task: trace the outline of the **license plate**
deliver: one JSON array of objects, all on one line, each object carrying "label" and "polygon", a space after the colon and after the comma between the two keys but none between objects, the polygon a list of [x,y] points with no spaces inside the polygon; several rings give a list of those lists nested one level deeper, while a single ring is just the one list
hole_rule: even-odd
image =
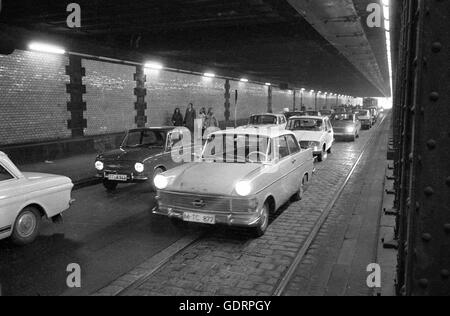
[{"label": "license plate", "polygon": [[184,214],[183,212],[183,220],[189,222],[201,223],[208,224],[215,224],[215,216],[213,215],[209,215],[194,213],[185,212]]},{"label": "license plate", "polygon": [[127,181],[128,179],[127,175],[120,175],[114,174],[110,174],[108,175],[107,176],[108,180],[113,181]]}]

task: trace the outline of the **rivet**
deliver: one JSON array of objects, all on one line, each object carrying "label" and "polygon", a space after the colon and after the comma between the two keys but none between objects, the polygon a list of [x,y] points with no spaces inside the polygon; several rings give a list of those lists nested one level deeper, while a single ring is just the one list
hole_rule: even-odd
[{"label": "rivet", "polygon": [[442,269],[444,270],[441,270],[441,275],[443,279],[449,279],[450,275],[450,271],[446,269]]},{"label": "rivet", "polygon": [[440,97],[439,93],[437,92],[432,92],[430,95],[430,100],[434,101],[438,101]]},{"label": "rivet", "polygon": [[431,150],[435,149],[437,145],[436,141],[432,139],[430,139],[427,143],[427,147]]},{"label": "rivet", "polygon": [[434,42],[432,45],[432,51],[435,53],[437,53],[441,51],[442,49],[442,44],[439,42]]},{"label": "rivet", "polygon": [[434,191],[432,187],[426,187],[424,191],[425,195],[430,196],[432,196],[434,193]]},{"label": "rivet", "polygon": [[427,288],[429,284],[429,283],[428,279],[420,279],[419,282],[419,286],[423,288]]},{"label": "rivet", "polygon": [[433,239],[432,238],[431,234],[425,233],[423,235],[422,233],[422,238],[425,242],[429,242]]}]

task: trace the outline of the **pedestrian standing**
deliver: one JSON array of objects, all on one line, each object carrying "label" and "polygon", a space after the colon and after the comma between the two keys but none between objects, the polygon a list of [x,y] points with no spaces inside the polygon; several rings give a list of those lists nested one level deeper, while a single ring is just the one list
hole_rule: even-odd
[{"label": "pedestrian standing", "polygon": [[196,112],[192,103],[189,103],[188,108],[187,108],[184,120],[184,126],[189,129],[193,136],[194,131],[195,121],[197,117],[196,116]]},{"label": "pedestrian standing", "polygon": [[206,125],[207,113],[205,108],[204,107],[200,110],[199,115],[199,119],[201,120],[202,134],[202,136],[206,128],[205,125]]},{"label": "pedestrian standing", "polygon": [[183,126],[183,117],[179,108],[176,108],[172,117],[172,120],[173,126]]},{"label": "pedestrian standing", "polygon": [[216,119],[214,114],[213,109],[211,106],[208,111],[208,112],[205,124],[205,129],[212,127],[219,127],[219,125],[217,119]]}]

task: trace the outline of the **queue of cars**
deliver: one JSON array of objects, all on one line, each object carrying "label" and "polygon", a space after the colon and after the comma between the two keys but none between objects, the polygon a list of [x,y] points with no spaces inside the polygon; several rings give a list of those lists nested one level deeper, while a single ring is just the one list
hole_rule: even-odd
[{"label": "queue of cars", "polygon": [[[115,190],[120,183],[151,182],[157,191],[157,206],[153,212],[170,218],[177,223],[189,222],[249,227],[258,236],[263,235],[268,227],[270,215],[290,200],[300,200],[314,173],[314,156],[320,163],[331,153],[335,138],[347,137],[355,141],[363,126],[372,126],[376,119],[374,109],[365,109],[354,113],[338,111],[329,116],[316,112],[293,112],[289,115],[268,113],[251,116],[248,125],[224,131],[216,130],[206,133],[204,141],[197,145],[193,144],[190,133],[186,128],[172,127],[141,128],[128,131],[119,149],[100,154],[95,161],[97,176],[103,180],[103,184],[108,191]],[[68,209],[74,201],[71,197],[73,183],[68,177],[34,173],[22,173],[4,153],[0,152],[0,239],[11,237],[16,244],[23,245],[33,242],[38,235],[42,218],[46,217],[57,223],[61,221],[61,213]]]}]

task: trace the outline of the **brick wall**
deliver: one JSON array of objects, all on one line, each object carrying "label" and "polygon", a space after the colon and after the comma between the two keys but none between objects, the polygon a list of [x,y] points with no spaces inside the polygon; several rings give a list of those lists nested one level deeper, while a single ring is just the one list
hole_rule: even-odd
[{"label": "brick wall", "polygon": [[[65,69],[69,62],[67,57],[23,51],[15,51],[11,56],[0,55],[0,145],[31,143],[71,138],[71,132],[67,124],[70,114],[67,110],[67,103],[70,99],[65,86],[70,81]],[[86,136],[102,135],[120,132],[136,126],[135,120],[136,114],[135,106],[136,98],[134,92],[136,67],[83,59],[81,64],[85,69],[83,80],[86,90],[83,99],[88,105],[83,117],[87,120]],[[148,119],[147,126],[167,125],[175,108],[180,107],[183,113],[188,103],[192,102],[196,109],[213,107],[218,120],[224,120],[225,80],[165,71],[154,71],[145,69],[147,94],[145,100],[148,104],[146,112]],[[234,91],[238,90],[239,98],[237,119],[247,119],[251,114],[267,112],[268,94],[268,87],[249,83],[230,81],[230,120],[234,120]],[[286,107],[293,108],[293,92],[273,88],[272,107],[274,112],[280,112]]]},{"label": "brick wall", "polygon": [[85,131],[85,135],[95,135],[119,132],[135,127],[135,115],[134,104],[136,100],[134,93],[134,89],[137,85],[133,78],[136,71],[135,67],[89,60],[83,60],[83,66],[86,70],[86,75],[83,79],[83,82],[86,86],[86,94],[84,94],[84,100],[87,104],[87,109],[84,116],[87,120],[87,127]]},{"label": "brick wall", "polygon": [[67,120],[69,116],[67,109],[68,96],[66,92],[66,84],[69,78],[65,74],[65,67],[69,61],[67,57],[20,51],[15,51],[11,56],[0,55],[0,145],[59,139],[70,137],[71,133],[67,128]]}]

